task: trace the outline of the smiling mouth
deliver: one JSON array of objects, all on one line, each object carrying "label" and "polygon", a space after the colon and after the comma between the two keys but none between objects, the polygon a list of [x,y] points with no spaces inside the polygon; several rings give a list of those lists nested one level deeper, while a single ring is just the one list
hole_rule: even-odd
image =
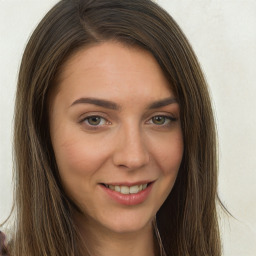
[{"label": "smiling mouth", "polygon": [[115,191],[125,195],[132,194],[136,194],[146,189],[151,183],[140,184],[131,186],[115,185],[102,184],[104,183],[101,184],[105,186],[105,187],[113,191]]}]

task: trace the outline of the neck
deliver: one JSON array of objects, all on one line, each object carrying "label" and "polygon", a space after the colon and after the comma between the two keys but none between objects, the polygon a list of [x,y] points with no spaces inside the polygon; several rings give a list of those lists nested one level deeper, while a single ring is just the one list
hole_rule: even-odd
[{"label": "neck", "polygon": [[76,216],[75,221],[84,243],[91,256],[110,256],[108,255],[115,256],[158,256],[158,247],[155,240],[154,235],[152,223],[148,223],[143,229],[132,232],[126,232],[118,233],[101,226],[97,223],[93,223],[90,219],[90,225],[88,225],[88,221],[85,221],[85,216]]}]

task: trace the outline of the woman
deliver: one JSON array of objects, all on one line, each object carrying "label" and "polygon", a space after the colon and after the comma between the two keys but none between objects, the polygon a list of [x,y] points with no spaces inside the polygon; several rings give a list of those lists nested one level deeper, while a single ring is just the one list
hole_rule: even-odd
[{"label": "woman", "polygon": [[121,253],[125,255],[220,255],[220,242],[216,212],[217,174],[215,130],[211,105],[205,80],[190,45],[178,26],[166,12],[149,0],[122,1],[118,0],[62,0],[52,9],[39,24],[27,45],[21,65],[16,96],[15,125],[16,201],[17,218],[13,238],[8,248],[11,255],[116,255]]}]

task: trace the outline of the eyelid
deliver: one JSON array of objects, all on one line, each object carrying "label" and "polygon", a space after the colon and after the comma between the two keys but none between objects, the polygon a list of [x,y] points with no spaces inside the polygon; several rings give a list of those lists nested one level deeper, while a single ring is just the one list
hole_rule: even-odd
[{"label": "eyelid", "polygon": [[[178,118],[172,114],[168,113],[157,113],[156,115],[156,113],[153,115],[148,119],[147,119],[146,123],[149,123],[147,124],[153,125],[159,128],[163,127],[167,127],[171,126],[174,122],[178,121]],[[167,124],[166,122],[163,124],[158,124],[160,125],[153,123],[152,119],[156,117],[163,117],[170,120],[169,121]]]},{"label": "eyelid", "polygon": [[[104,113],[100,112],[88,112],[88,113],[81,114],[78,122],[86,128],[84,129],[99,129],[106,128],[107,125],[111,125],[112,123],[109,119],[108,115]],[[169,127],[175,122],[179,119],[178,118],[176,114],[163,112],[158,112],[160,113],[155,113],[150,116],[150,118],[147,118],[145,124],[152,125],[158,127],[158,128]],[[84,121],[88,119],[94,117],[98,117],[105,120],[104,124],[96,124],[94,125]],[[163,117],[169,120],[167,123],[165,120],[164,124],[157,124],[152,121],[153,117],[154,119],[156,117]]]},{"label": "eyelid", "polygon": [[[106,124],[107,122],[108,121],[104,118],[99,116],[89,116],[87,117],[83,120],[84,121],[82,122],[87,121],[86,124],[89,126],[98,127]],[[95,125],[89,123],[89,119],[91,119],[92,118],[99,118],[100,119],[100,123],[99,124],[95,124]],[[102,121],[106,123],[102,124],[101,123]]]},{"label": "eyelid", "polygon": [[[111,122],[110,122],[108,117],[103,113],[95,112],[89,112],[89,113],[81,115],[82,116],[79,120],[79,123],[83,128],[84,129],[89,131],[90,130],[92,131],[106,128],[107,125],[111,125]],[[93,125],[88,122],[85,121],[93,117],[98,117],[105,120],[104,124]]]},{"label": "eyelid", "polygon": [[164,117],[169,118],[175,120],[179,119],[178,118],[177,114],[171,113],[162,112],[159,112],[155,113],[149,116],[151,117],[146,120],[150,120],[155,117]]},{"label": "eyelid", "polygon": [[83,113],[83,114],[79,116],[79,122],[81,122],[88,118],[93,117],[100,117],[107,120],[110,118],[107,116],[108,115],[102,112],[86,112],[88,113]]}]

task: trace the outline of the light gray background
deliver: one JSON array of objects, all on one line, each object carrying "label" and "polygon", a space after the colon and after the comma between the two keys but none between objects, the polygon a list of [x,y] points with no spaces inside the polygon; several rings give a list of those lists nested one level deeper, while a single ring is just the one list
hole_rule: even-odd
[{"label": "light gray background", "polygon": [[[224,256],[256,256],[256,250],[256,118],[256,87],[255,83],[256,65],[256,0],[159,0],[158,3],[166,9],[174,17],[189,39],[201,63],[209,84],[214,106],[218,129],[220,153],[219,192],[221,199],[236,218],[236,220],[220,214],[221,231],[224,244]],[[12,194],[11,182],[12,176],[12,124],[15,89],[19,65],[24,48],[30,34],[47,10],[57,2],[56,0],[0,0],[0,222],[6,218],[11,208]]]}]

